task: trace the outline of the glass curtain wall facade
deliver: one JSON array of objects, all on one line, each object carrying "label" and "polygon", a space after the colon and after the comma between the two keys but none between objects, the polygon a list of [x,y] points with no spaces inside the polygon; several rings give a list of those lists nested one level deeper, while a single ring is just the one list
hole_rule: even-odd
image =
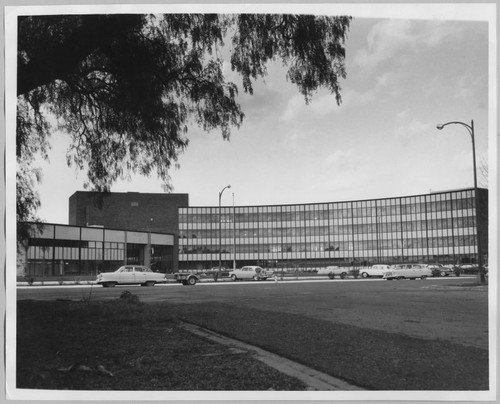
[{"label": "glass curtain wall facade", "polygon": [[113,271],[125,264],[145,264],[150,246],[149,261],[150,265],[153,270],[165,273],[173,271],[173,253],[174,235],[109,229],[48,224],[44,224],[39,230],[35,225],[31,235],[24,246],[24,258],[19,261],[18,276],[32,276],[45,279],[78,276],[94,277],[100,272]]},{"label": "glass curtain wall facade", "polygon": [[350,265],[361,266],[383,263],[417,262],[466,263],[477,261],[476,215],[474,189],[453,191],[413,196],[355,201],[290,205],[225,207],[191,207],[179,208],[179,269],[206,269],[217,266],[220,255],[224,268],[240,267],[244,265],[258,265],[281,268],[313,268],[331,265]]}]

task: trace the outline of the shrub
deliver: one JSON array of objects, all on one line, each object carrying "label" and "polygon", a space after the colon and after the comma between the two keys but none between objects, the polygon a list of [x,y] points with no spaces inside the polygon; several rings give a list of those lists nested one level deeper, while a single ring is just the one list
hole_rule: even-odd
[{"label": "shrub", "polygon": [[25,278],[25,279],[29,286],[32,286],[35,280],[35,277],[30,275],[26,275]]},{"label": "shrub", "polygon": [[122,292],[120,296],[120,299],[130,303],[136,304],[140,303],[140,301],[139,297],[126,290],[127,291]]},{"label": "shrub", "polygon": [[432,271],[432,276],[435,277],[439,277],[441,272],[442,271],[438,268],[433,268]]}]

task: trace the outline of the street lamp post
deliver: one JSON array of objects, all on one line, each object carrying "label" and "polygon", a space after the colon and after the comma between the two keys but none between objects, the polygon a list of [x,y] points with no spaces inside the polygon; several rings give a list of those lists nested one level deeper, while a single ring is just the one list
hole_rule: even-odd
[{"label": "street lamp post", "polygon": [[465,127],[468,131],[471,137],[472,143],[473,165],[474,181],[475,203],[476,224],[477,246],[479,273],[480,282],[483,284],[486,282],[485,275],[483,271],[483,258],[481,240],[480,234],[479,213],[479,200],[477,182],[477,176],[476,159],[475,146],[474,123],[472,119],[470,125],[463,122],[457,121],[448,122],[444,124],[439,124],[436,126],[438,130],[442,130],[446,126],[452,124],[457,124]]},{"label": "street lamp post", "polygon": [[222,268],[222,227],[221,202],[221,198],[223,193],[225,189],[230,188],[231,188],[231,185],[228,185],[222,189],[219,193],[219,273],[221,272]]},{"label": "street lamp post", "polygon": [[237,269],[236,268],[236,234],[235,215],[234,195],[234,191],[232,194],[233,200],[233,270]]}]

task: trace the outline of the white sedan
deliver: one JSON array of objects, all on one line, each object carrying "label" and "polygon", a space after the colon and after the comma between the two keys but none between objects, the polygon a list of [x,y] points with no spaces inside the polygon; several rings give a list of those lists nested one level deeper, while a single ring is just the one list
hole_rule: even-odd
[{"label": "white sedan", "polygon": [[424,280],[428,277],[432,277],[432,270],[428,268],[428,266],[424,264],[399,264],[393,265],[384,273],[383,278],[388,280],[399,279],[415,279],[419,278]]},{"label": "white sedan", "polygon": [[240,269],[236,269],[229,272],[229,277],[234,281],[242,279],[265,280],[273,275],[273,273],[267,271],[261,267],[257,266],[245,266]]},{"label": "white sedan", "polygon": [[97,284],[102,284],[103,287],[113,287],[119,284],[128,285],[135,284],[139,284],[143,286],[153,286],[157,283],[166,283],[166,274],[154,272],[149,268],[144,266],[130,265],[126,265],[113,272],[106,272],[98,274],[97,279]]},{"label": "white sedan", "polygon": [[317,269],[317,274],[320,275],[328,275],[329,279],[334,279],[336,275],[343,279],[346,278],[350,270],[346,267],[332,266],[327,266],[329,267]]},{"label": "white sedan", "polygon": [[390,269],[390,265],[378,264],[376,265],[371,266],[373,267],[362,268],[360,269],[360,273],[363,278],[374,277],[382,277],[386,271]]}]

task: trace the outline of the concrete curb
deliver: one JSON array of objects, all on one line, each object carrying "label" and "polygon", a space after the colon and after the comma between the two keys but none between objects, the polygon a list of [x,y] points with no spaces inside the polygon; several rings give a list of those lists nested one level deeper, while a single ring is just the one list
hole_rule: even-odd
[{"label": "concrete curb", "polygon": [[189,332],[223,345],[252,353],[254,358],[279,371],[287,375],[298,379],[305,383],[309,388],[309,390],[326,391],[346,391],[365,390],[357,386],[352,385],[342,380],[333,377],[329,375],[290,360],[260,348],[219,334],[212,331],[190,323],[182,322],[181,327]]},{"label": "concrete curb", "polygon": [[[328,276],[312,276],[294,277],[290,276],[282,279],[278,278],[277,280],[270,278],[265,281],[261,281],[245,280],[233,282],[230,278],[223,278],[215,282],[210,278],[203,278],[197,283],[212,284],[222,284],[224,283],[237,284],[249,282],[253,284],[271,283],[279,283],[293,281],[318,281],[341,282],[348,282],[371,281],[369,282],[385,281],[385,279],[379,278],[370,278],[366,279],[360,278],[356,279],[351,277],[344,279],[336,278],[333,280],[329,279]],[[16,286],[25,287],[29,286],[33,287],[42,286],[100,286],[94,281],[63,281],[62,283],[58,281],[36,281],[30,286],[28,282],[22,281],[16,281]],[[157,286],[166,285],[180,285],[182,284],[172,280],[169,280],[165,283],[157,284]],[[453,276],[454,277],[433,277],[427,279],[440,280],[459,279]],[[475,278],[475,275],[463,275],[459,278],[466,279]]]}]

